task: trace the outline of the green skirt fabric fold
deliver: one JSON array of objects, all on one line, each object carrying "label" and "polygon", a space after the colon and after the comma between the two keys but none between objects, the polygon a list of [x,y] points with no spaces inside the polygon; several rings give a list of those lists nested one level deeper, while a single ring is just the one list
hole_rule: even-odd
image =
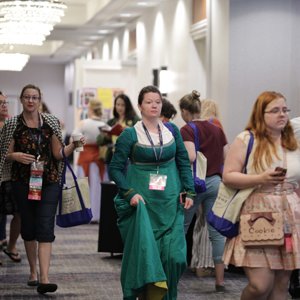
[{"label": "green skirt fabric fold", "polygon": [[[163,295],[167,292],[165,296],[159,299],[169,300],[177,298],[177,286],[179,279],[186,267],[186,247],[183,229],[183,211],[180,204],[177,205],[178,212],[174,220],[172,220],[172,226],[169,226],[163,230],[154,230],[155,225],[152,220],[150,221],[147,205],[140,202],[137,207],[133,207],[127,202],[117,196],[115,199],[115,204],[119,218],[118,223],[121,234],[124,244],[121,278],[124,299],[128,300],[135,299],[138,295],[156,290],[157,294]],[[162,292],[157,289],[149,289],[149,284],[156,283],[155,286],[161,287]],[[165,213],[167,218],[168,212],[161,211],[161,215]]]}]

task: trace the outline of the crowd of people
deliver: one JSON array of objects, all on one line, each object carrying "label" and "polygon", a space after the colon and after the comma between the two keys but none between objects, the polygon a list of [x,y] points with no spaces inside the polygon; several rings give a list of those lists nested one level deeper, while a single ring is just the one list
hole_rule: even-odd
[{"label": "crowd of people", "polygon": [[[89,176],[93,221],[98,223],[100,216],[100,182],[110,179],[116,183],[119,190],[114,202],[118,217],[118,225],[124,245],[121,275],[121,282],[124,299],[137,299],[166,300],[177,299],[177,285],[188,264],[202,277],[208,269],[215,277],[215,293],[226,293],[225,266],[232,265],[243,268],[249,282],[240,295],[242,300],[259,299],[287,299],[287,289],[292,270],[300,269],[300,230],[297,219],[300,214],[299,184],[300,180],[300,118],[289,120],[289,110],[285,97],[278,92],[266,91],[260,94],[254,103],[249,122],[229,146],[216,101],[209,99],[200,100],[200,93],[195,90],[181,97],[177,102],[181,117],[186,124],[179,129],[172,121],[178,113],[175,107],[168,99],[163,98],[158,88],[150,85],[141,89],[137,100],[138,116],[127,94],[118,94],[114,100],[113,118],[103,123],[101,102],[96,99],[89,101],[88,118],[80,122],[74,132],[81,133],[84,150],[78,155],[78,175]],[[30,268],[28,286],[36,286],[39,293],[55,292],[58,286],[49,280],[49,272],[52,244],[55,238],[54,230],[55,216],[58,200],[62,167],[62,147],[67,157],[76,149],[72,141],[66,146],[61,135],[61,124],[57,118],[48,113],[41,113],[42,95],[38,86],[28,85],[21,90],[20,99],[23,110],[18,116],[8,117],[7,97],[0,92],[0,124],[1,128],[0,167],[1,194],[0,201],[0,247],[9,258],[15,262],[22,261],[15,244],[21,233]],[[241,218],[248,215],[269,212],[283,214],[283,244],[276,246],[259,245],[248,247],[242,239],[241,233],[231,238],[226,238],[206,222],[206,216],[216,202],[221,181],[229,188],[240,190],[252,188],[252,193],[244,201],[240,214]],[[41,179],[42,191],[40,201],[29,201],[31,169],[33,162],[42,162],[43,174]],[[195,188],[193,165],[199,150],[206,158],[205,190]],[[191,262],[187,261],[186,233],[193,223],[193,248]],[[254,141],[245,173],[244,168],[251,131]],[[6,238],[6,214],[12,214],[9,239]]]}]

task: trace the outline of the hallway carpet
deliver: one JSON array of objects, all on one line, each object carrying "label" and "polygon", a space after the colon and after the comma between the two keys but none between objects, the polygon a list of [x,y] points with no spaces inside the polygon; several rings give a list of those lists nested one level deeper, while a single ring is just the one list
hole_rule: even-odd
[{"label": "hallway carpet", "polygon": [[[73,299],[88,300],[122,300],[122,293],[119,280],[121,264],[121,255],[115,255],[111,257],[110,253],[97,253],[98,235],[98,225],[84,225],[65,229],[56,227],[56,239],[53,245],[53,253],[50,271],[50,281],[58,284],[58,291],[52,294],[39,295],[34,287],[30,287],[26,285],[29,274],[29,269],[22,240],[18,239],[18,249],[22,257],[22,263],[13,263],[4,253],[0,253],[0,258],[3,264],[0,268],[0,299],[11,299],[15,300],[28,299],[50,299],[69,300]],[[235,300],[239,299],[242,288],[247,284],[244,275],[229,273],[226,272],[225,277],[226,287],[229,292],[222,294],[216,294],[214,291],[214,277],[198,278],[188,269],[180,281],[178,291],[178,300],[212,300],[216,299],[231,300]]]}]

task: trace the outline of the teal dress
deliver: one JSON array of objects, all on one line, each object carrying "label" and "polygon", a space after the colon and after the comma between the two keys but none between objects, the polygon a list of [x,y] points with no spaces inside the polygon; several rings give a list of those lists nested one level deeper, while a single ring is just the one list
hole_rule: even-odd
[{"label": "teal dress", "polygon": [[[169,143],[164,143],[161,158],[158,163],[151,146],[140,144],[137,138],[135,127],[125,129],[117,140],[115,152],[109,168],[110,177],[118,186],[119,192],[115,198],[115,205],[118,216],[118,224],[124,244],[121,278],[124,299],[134,299],[152,284],[167,289],[163,299],[177,299],[177,284],[186,267],[186,246],[183,223],[184,219],[184,209],[179,199],[180,192],[186,191],[189,197],[194,197],[193,180],[188,155],[177,127],[172,124],[174,137]],[[149,184],[150,174],[156,174],[158,168],[159,174],[167,175],[167,182],[164,190],[149,190]],[[140,194],[147,204],[139,202],[138,207],[130,206],[130,200],[136,193]],[[155,146],[157,154],[160,146]],[[162,134],[167,129],[162,125],[163,129]]]}]

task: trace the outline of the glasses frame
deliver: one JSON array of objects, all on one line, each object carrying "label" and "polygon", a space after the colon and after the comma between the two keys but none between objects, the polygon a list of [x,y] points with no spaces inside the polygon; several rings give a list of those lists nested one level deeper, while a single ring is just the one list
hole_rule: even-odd
[{"label": "glasses frame", "polygon": [[291,110],[287,108],[279,109],[281,108],[274,108],[269,111],[264,111],[264,113],[271,114],[280,114],[282,113],[286,115],[289,114],[289,113]]},{"label": "glasses frame", "polygon": [[9,102],[5,100],[4,101],[0,100],[0,105],[1,107],[6,106],[10,105],[9,104]]},{"label": "glasses frame", "polygon": [[39,96],[33,96],[25,95],[21,97],[23,98],[22,99],[26,101],[27,102],[29,102],[31,99],[33,102],[37,102],[41,100],[41,97]]}]

